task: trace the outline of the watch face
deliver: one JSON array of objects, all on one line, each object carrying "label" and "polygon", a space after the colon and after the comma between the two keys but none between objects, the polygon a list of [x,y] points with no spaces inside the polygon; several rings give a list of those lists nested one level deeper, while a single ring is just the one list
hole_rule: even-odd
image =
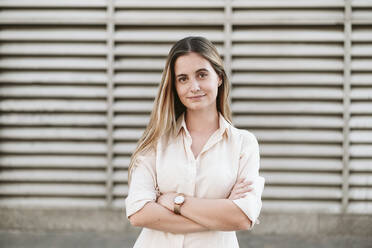
[{"label": "watch face", "polygon": [[184,197],[182,196],[177,196],[174,200],[174,201],[176,204],[180,204],[184,202]]}]

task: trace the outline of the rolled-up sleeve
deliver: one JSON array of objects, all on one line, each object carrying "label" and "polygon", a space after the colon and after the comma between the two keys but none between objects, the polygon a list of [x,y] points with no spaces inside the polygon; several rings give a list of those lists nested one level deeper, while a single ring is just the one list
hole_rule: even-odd
[{"label": "rolled-up sleeve", "polygon": [[156,193],[156,183],[155,160],[155,152],[150,152],[145,155],[138,156],[135,162],[132,170],[131,181],[129,188],[128,195],[125,200],[126,214],[127,218],[136,212],[143,208],[146,203],[152,201],[156,201],[157,194]]},{"label": "rolled-up sleeve", "polygon": [[260,159],[259,150],[259,146],[258,142],[256,138],[251,132],[244,130],[242,134],[243,141],[240,155],[239,170],[239,178],[245,178],[244,182],[245,181],[252,181],[252,184],[249,186],[253,188],[253,190],[246,193],[246,196],[242,198],[234,200],[233,201],[247,216],[251,220],[252,224],[249,230],[251,230],[256,223],[259,224],[258,218],[261,211],[262,206],[262,202],[261,198],[262,194],[264,188],[265,180],[262,176],[259,176]]}]

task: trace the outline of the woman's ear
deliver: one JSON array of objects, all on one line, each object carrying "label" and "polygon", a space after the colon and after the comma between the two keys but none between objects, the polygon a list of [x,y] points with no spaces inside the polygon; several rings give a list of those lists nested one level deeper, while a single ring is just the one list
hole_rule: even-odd
[{"label": "woman's ear", "polygon": [[218,80],[218,87],[222,85],[223,80],[221,75],[219,75]]}]

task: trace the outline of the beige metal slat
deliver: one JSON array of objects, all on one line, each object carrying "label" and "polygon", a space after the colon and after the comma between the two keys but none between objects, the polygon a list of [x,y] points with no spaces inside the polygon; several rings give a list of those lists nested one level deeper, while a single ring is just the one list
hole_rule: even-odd
[{"label": "beige metal slat", "polygon": [[17,141],[19,142],[11,141],[3,141],[0,145],[0,152],[4,153],[19,154],[62,154],[85,154],[100,155],[106,153],[107,151],[105,144],[102,142],[91,142],[85,141],[75,142],[59,141],[61,142],[53,141]]},{"label": "beige metal slat", "polygon": [[94,169],[105,168],[106,164],[105,158],[102,156],[72,155],[66,155],[62,156],[58,155],[37,155],[33,154],[27,155],[5,155],[5,154],[0,157],[0,166],[4,168],[56,168],[60,169],[67,168],[81,168]]},{"label": "beige metal slat", "polygon": [[261,156],[260,166],[261,170],[267,171],[271,170],[278,171],[276,170],[285,171],[300,171],[305,170],[303,171],[315,170],[320,172],[323,171],[342,171],[342,163],[341,158],[320,158],[316,157],[308,158],[294,158],[296,157],[291,158],[269,157],[265,157]]},{"label": "beige metal slat", "polygon": [[106,112],[106,101],[94,100],[49,100],[45,99],[45,100],[34,99],[26,100],[11,100],[4,100],[0,101],[0,110],[6,112],[10,112],[14,111],[21,112],[37,111],[38,112],[57,112],[61,111],[78,112]]},{"label": "beige metal slat", "polygon": [[54,112],[41,114],[39,113],[29,113],[2,113],[0,116],[0,124],[5,125],[12,125],[16,127],[25,125],[30,126],[48,125],[49,126],[62,126],[66,127],[77,126],[86,126],[101,127],[106,125],[107,120],[104,115],[100,114],[87,114],[78,112],[75,114],[58,114]]},{"label": "beige metal slat", "polygon": [[277,72],[265,71],[264,73],[252,72],[248,72],[238,71],[233,73],[231,80],[234,85],[289,85],[297,86],[302,85],[319,85],[323,86],[330,85],[338,85],[342,86],[343,80],[341,74],[337,72],[331,72],[325,71],[315,73],[311,72],[297,72],[299,71]]}]

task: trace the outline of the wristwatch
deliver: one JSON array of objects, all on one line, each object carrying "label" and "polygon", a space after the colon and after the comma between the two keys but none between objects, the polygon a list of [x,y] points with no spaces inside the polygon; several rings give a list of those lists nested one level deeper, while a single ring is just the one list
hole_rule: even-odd
[{"label": "wristwatch", "polygon": [[180,215],[180,208],[185,201],[185,195],[181,193],[178,193],[174,199],[174,213]]}]

